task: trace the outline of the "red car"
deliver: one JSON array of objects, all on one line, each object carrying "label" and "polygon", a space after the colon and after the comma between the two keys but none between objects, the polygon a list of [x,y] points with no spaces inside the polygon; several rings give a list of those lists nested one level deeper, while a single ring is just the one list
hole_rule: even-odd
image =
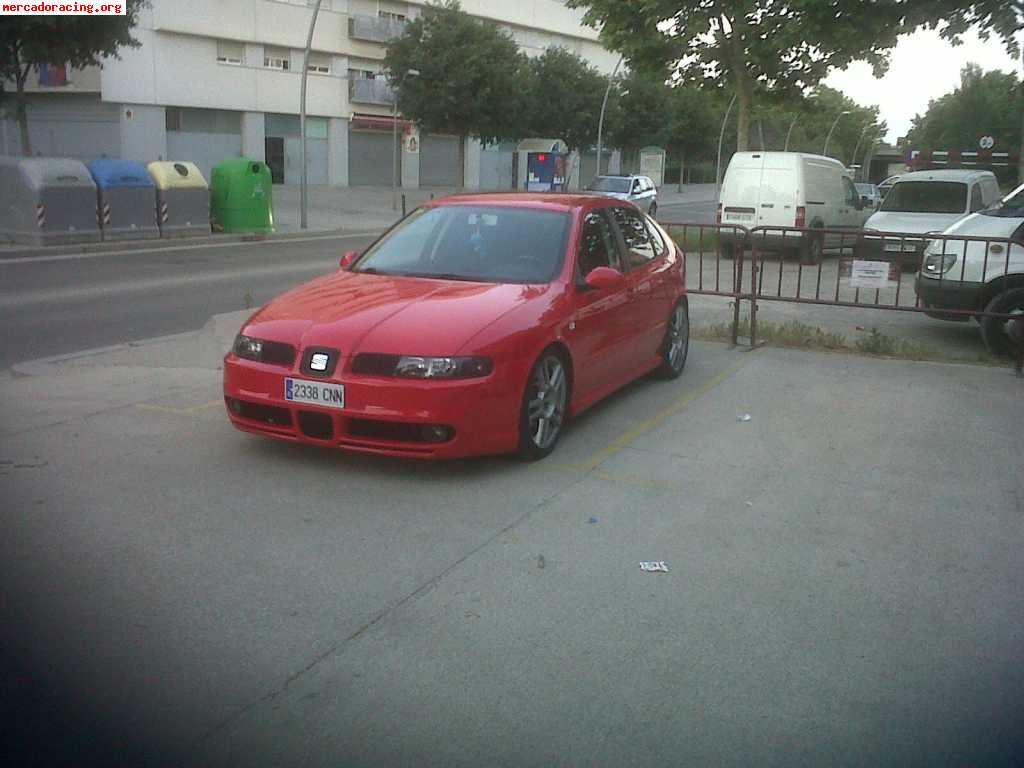
[{"label": "red car", "polygon": [[455,196],[418,208],[361,254],[345,254],[341,270],[304,284],[273,300],[249,319],[224,360],[224,394],[229,418],[241,430],[288,440],[378,454],[438,458],[517,452],[533,460],[553,451],[566,420],[627,383],[655,369],[671,379],[683,372],[689,345],[689,321],[680,251],[662,228],[630,203],[585,195],[504,193]]}]

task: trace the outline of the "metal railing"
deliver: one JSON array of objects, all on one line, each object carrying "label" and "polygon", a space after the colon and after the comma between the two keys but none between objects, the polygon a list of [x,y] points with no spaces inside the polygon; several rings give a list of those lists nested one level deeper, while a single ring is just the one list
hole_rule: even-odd
[{"label": "metal railing", "polygon": [[354,78],[349,80],[349,101],[353,103],[369,104],[387,106],[392,106],[394,99],[394,89],[387,80],[382,77],[373,79],[365,78]]},{"label": "metal railing", "polygon": [[1024,243],[998,237],[785,227],[754,227],[662,222],[683,250],[687,289],[690,294],[723,296],[734,300],[732,339],[738,341],[741,302],[749,302],[750,344],[756,345],[758,303],[766,301],[919,313],[945,320],[979,319],[986,343],[994,353],[991,321],[1000,322],[1009,338],[1024,353],[1024,299],[1012,301],[1012,311],[996,311],[1000,303],[993,300],[1019,288],[1024,289]]},{"label": "metal railing", "polygon": [[349,37],[353,39],[381,43],[386,43],[402,35],[406,26],[406,22],[393,19],[368,16],[349,16]]}]

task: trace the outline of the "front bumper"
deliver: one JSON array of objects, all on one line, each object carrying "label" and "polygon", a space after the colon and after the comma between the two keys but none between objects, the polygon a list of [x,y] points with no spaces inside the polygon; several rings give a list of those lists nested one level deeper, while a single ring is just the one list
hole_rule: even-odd
[{"label": "front bumper", "polygon": [[[776,252],[794,249],[799,249],[803,241],[804,233],[799,231],[773,232],[757,231],[749,236],[749,246],[756,247],[759,252]],[[718,234],[720,244],[733,245],[746,242],[748,235],[741,230],[729,229],[730,224],[724,224]]]},{"label": "front bumper", "polygon": [[966,321],[970,315],[962,314],[954,314],[941,310],[957,310],[976,311],[982,309],[981,304],[984,284],[953,279],[941,279],[924,277],[919,274],[915,282],[915,290],[929,317],[953,321]]},{"label": "front bumper", "polygon": [[[518,423],[522,394],[516,382],[524,383],[526,372],[511,364],[496,365],[493,373],[485,378],[447,381],[427,381],[351,375],[342,371],[324,382],[345,385],[345,407],[341,409],[292,402],[284,399],[284,380],[289,377],[306,380],[313,378],[288,368],[249,361],[229,353],[224,359],[223,387],[227,413],[233,425],[240,430],[280,439],[366,453],[437,459],[512,452],[518,447]],[[453,430],[454,435],[443,442],[430,442],[421,435],[423,427],[440,426]]]}]

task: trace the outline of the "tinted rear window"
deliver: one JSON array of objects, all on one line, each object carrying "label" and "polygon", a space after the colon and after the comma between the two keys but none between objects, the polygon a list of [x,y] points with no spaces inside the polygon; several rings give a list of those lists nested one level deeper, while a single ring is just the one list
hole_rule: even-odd
[{"label": "tinted rear window", "polygon": [[966,183],[934,181],[903,181],[895,184],[889,191],[880,210],[890,212],[925,213],[953,214],[965,212],[967,207],[968,189]]},{"label": "tinted rear window", "polygon": [[592,191],[605,192],[626,193],[630,191],[630,180],[627,178],[618,178],[600,177],[595,179],[588,185],[587,190]]}]

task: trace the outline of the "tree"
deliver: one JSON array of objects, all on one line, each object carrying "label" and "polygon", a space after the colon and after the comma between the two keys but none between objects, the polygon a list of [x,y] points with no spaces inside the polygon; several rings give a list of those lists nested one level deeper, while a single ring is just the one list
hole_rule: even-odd
[{"label": "tree", "polygon": [[76,68],[98,65],[104,57],[117,58],[121,47],[138,47],[139,43],[130,34],[145,0],[126,0],[126,15],[97,17],[77,16],[6,16],[0,28],[0,93],[6,80],[15,83],[16,118],[19,125],[23,155],[31,155],[32,151],[28,128],[25,87],[32,69],[42,65],[69,64]]},{"label": "tree", "polygon": [[979,135],[992,134],[1001,146],[1018,146],[1021,138],[1021,104],[1016,98],[1019,83],[1016,75],[996,71],[984,72],[976,65],[970,64],[961,70],[961,83],[954,91],[930,102],[926,114],[916,116],[908,136],[911,146],[924,149],[955,150],[977,149]]},{"label": "tree", "polygon": [[561,48],[553,47],[547,49],[542,55],[530,60],[525,69],[526,79],[519,87],[525,97],[523,107],[525,111],[525,133],[537,136],[563,139],[570,150],[584,150],[596,142],[599,118],[607,80],[601,73],[577,55]]},{"label": "tree", "polygon": [[856,60],[867,60],[880,76],[887,66],[887,51],[894,46],[899,35],[923,23],[926,8],[933,7],[933,0],[876,0],[868,7],[860,0],[789,0],[783,3],[776,0],[566,0],[570,7],[586,7],[585,22],[601,30],[603,43],[623,53],[635,68],[652,68],[685,83],[720,89],[730,80],[738,98],[738,146],[741,151],[749,148],[750,118],[756,89],[798,94],[818,84],[834,66],[841,68]]},{"label": "tree", "polygon": [[[388,45],[384,66],[397,90],[398,108],[428,133],[448,133],[460,136],[460,156],[468,136],[475,135],[485,144],[513,138],[521,131],[520,76],[525,60],[514,40],[492,23],[478,20],[463,12],[457,0],[448,0],[443,5],[426,5],[420,16],[407,24],[402,36]],[[406,76],[410,70],[418,70],[419,76]]]}]

